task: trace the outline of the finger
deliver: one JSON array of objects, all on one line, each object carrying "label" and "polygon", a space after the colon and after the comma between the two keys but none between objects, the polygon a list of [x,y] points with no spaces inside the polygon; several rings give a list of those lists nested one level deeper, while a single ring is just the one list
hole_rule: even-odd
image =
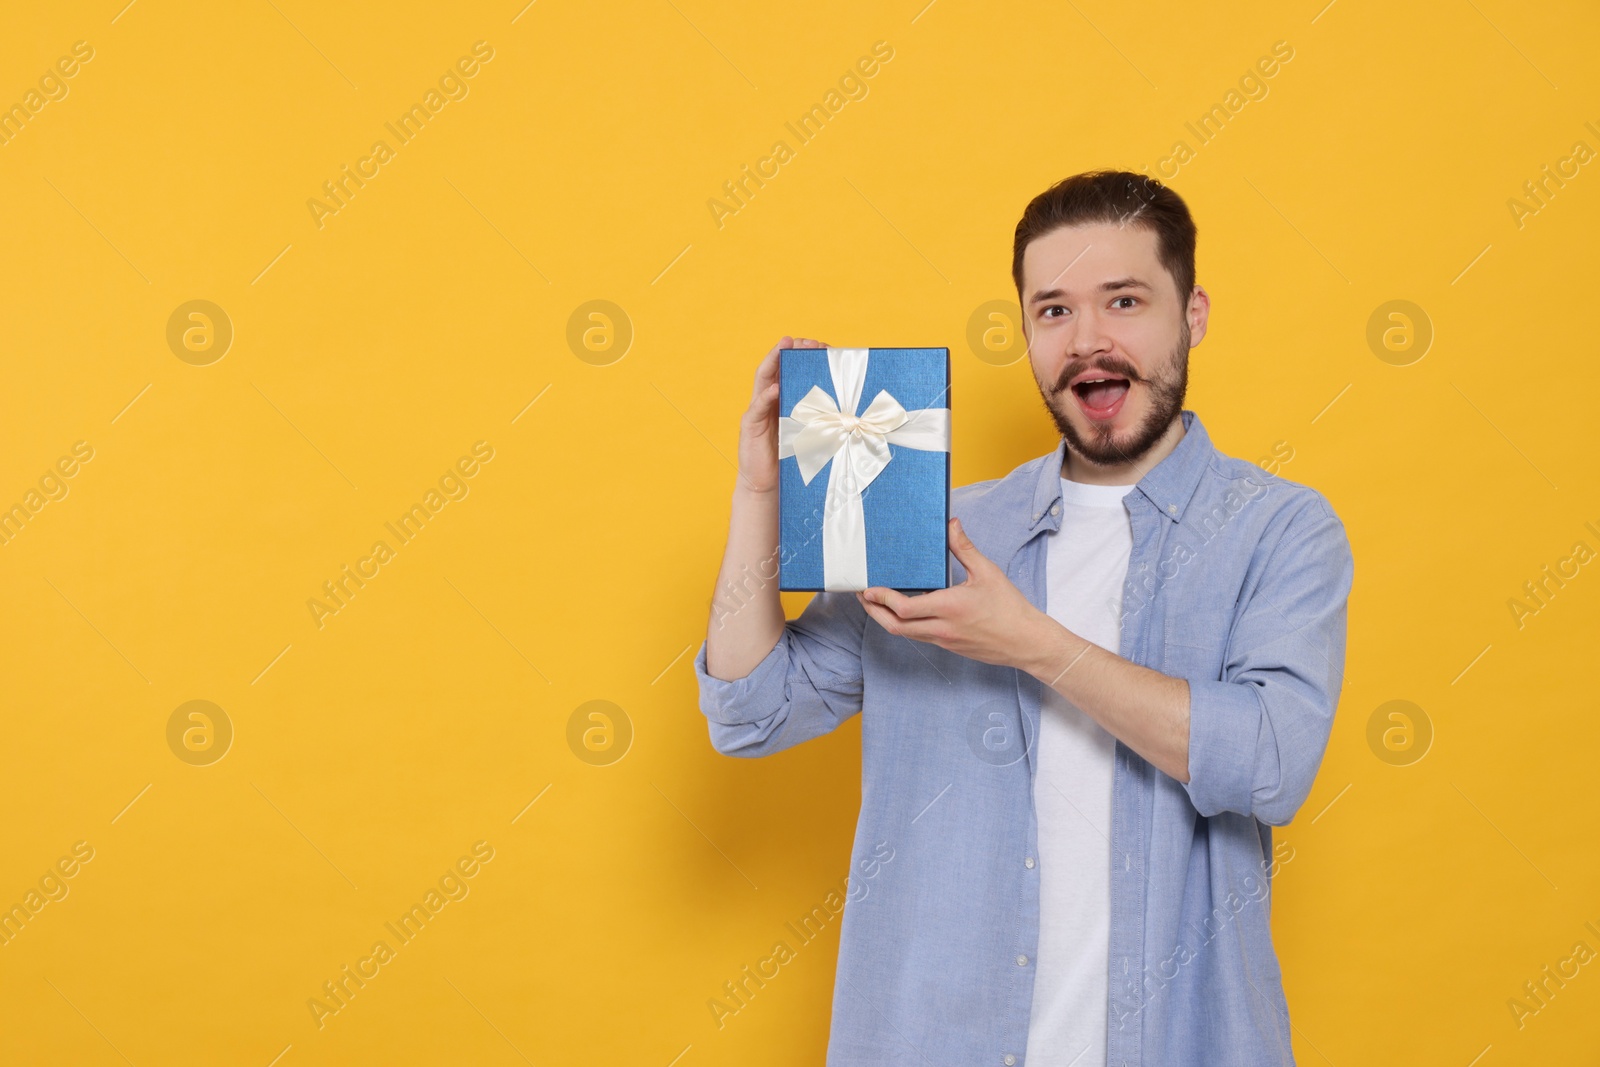
[{"label": "finger", "polygon": [[[918,625],[902,619],[883,605],[862,599],[862,604],[869,617],[875,621],[887,632],[894,635],[912,637],[911,628]],[[862,595],[858,593],[858,600]]]},{"label": "finger", "polygon": [[909,596],[887,587],[873,587],[860,594],[867,602],[882,606],[901,620],[924,619],[940,615],[944,599],[935,592]]},{"label": "finger", "polygon": [[927,643],[939,643],[942,628],[938,623],[928,620],[902,619],[881,605],[869,602],[865,606],[868,613],[884,630],[892,635]]},{"label": "finger", "polygon": [[950,550],[967,571],[970,579],[974,574],[992,567],[991,563],[976,547],[970,539],[961,525],[959,519],[952,518],[948,524]]},{"label": "finger", "polygon": [[769,351],[758,366],[753,386],[751,402],[753,407],[769,385],[778,380],[781,348],[792,347],[790,336],[784,336]]},{"label": "finger", "polygon": [[747,412],[747,417],[753,420],[764,420],[770,413],[775,404],[780,388],[779,383],[771,382],[766,385],[753,397],[751,405]]},{"label": "finger", "polygon": [[769,401],[765,399],[769,391],[776,397],[775,383],[779,381],[781,372],[781,350],[787,348],[827,348],[826,343],[808,338],[794,338],[786,334],[773,347],[758,366],[753,387],[750,408],[752,414],[764,410]]},{"label": "finger", "polygon": [[758,439],[770,432],[776,424],[772,417],[779,398],[779,383],[773,382],[753,402],[745,416],[750,425],[751,438]]},{"label": "finger", "polygon": [[888,632],[894,633],[899,624],[899,619],[880,605],[863,599],[859,591],[857,596],[868,616]]}]

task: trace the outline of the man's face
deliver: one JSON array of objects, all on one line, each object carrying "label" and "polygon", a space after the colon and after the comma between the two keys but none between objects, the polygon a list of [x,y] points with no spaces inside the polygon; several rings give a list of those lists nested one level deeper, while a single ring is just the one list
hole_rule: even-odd
[{"label": "man's face", "polygon": [[[1108,224],[1063,227],[1030,242],[1024,253],[1022,301],[1032,368],[1046,406],[1071,449],[1093,464],[1115,466],[1135,462],[1155,445],[1182,410],[1187,384],[1187,366],[1191,337],[1188,302],[1180,304],[1171,276],[1157,259],[1157,234],[1143,226]],[[1203,309],[1196,322],[1202,337],[1205,323]],[[1101,385],[1084,384],[1096,379],[1108,379]]]}]

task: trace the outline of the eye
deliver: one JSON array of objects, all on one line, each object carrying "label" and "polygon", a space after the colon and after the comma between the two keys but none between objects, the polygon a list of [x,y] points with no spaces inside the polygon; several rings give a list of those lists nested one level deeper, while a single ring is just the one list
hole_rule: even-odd
[{"label": "eye", "polygon": [[1127,301],[1132,301],[1137,302],[1137,298],[1130,296],[1121,296],[1114,299],[1114,303],[1126,300]]},{"label": "eye", "polygon": [[1059,317],[1050,315],[1050,311],[1057,310],[1066,311],[1065,307],[1059,304],[1055,305],[1051,305],[1043,309],[1041,313],[1041,316],[1046,318]]}]

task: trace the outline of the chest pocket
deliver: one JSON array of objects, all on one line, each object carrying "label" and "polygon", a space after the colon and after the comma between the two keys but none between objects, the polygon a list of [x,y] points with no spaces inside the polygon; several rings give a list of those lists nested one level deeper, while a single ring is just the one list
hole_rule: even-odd
[{"label": "chest pocket", "polygon": [[1232,621],[1232,607],[1168,614],[1165,626],[1164,651],[1164,673],[1174,676],[1200,680],[1220,680]]}]

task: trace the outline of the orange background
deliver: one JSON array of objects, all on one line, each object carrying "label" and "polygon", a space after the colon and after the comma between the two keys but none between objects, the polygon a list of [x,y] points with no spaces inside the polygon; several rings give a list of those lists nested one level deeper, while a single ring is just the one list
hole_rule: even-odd
[{"label": "orange background", "polygon": [[[1346,522],[1356,557],[1346,689],[1320,777],[1288,840],[1273,917],[1301,1063],[1566,1063],[1600,1043],[1600,978],[1586,965],[1520,1026],[1507,1003],[1600,925],[1593,658],[1600,586],[1587,561],[1521,626],[1507,603],[1582,542],[1600,551],[1590,307],[1600,180],[1572,148],[1600,149],[1596,14],[1588,5],[1234,5],[1223,20],[1186,5],[886,3],[767,7],[689,0],[619,4],[316,5],[294,0],[215,5],[113,0],[17,8],[0,37],[0,101],[25,108],[0,148],[9,253],[0,262],[0,504],[26,516],[0,549],[7,657],[0,904],[40,902],[0,951],[0,1061],[96,1063],[819,1063],[825,1049],[837,924],[719,1028],[706,1003],[844,878],[859,796],[858,723],[774,758],[741,763],[711,751],[691,672],[725,535],[738,421],[757,360],[785,332],[844,344],[951,348],[956,484],[1001,475],[1054,444],[1026,363],[1002,336],[968,330],[981,308],[1010,299],[1010,234],[1026,201],[1061,176],[1100,166],[1163,171],[1197,216],[1211,332],[1193,354],[1189,400],[1220,447],[1320,489]],[[307,1006],[434,888],[439,911],[331,1016]],[[785,126],[820,103],[879,41],[893,54],[843,90],[822,131],[802,145]],[[791,155],[732,215],[707,205],[782,140]],[[307,207],[382,139],[393,151],[332,213]],[[373,571],[372,544],[435,488],[438,512]],[[349,565],[371,577],[319,626],[308,604]],[[1369,743],[1369,721],[1390,700],[1414,703],[1409,734]],[[1373,313],[1394,299],[1415,305],[1388,345],[1367,339]],[[437,88],[438,107],[404,144],[385,128]],[[1523,188],[1566,158],[1568,178],[1535,202]],[[1203,143],[1188,129],[1216,103],[1227,120]],[[1240,84],[1280,41],[1293,57]],[[493,54],[440,86],[478,41]],[[614,706],[605,722],[572,716],[594,699]],[[50,80],[80,40],[93,57]],[[493,858],[451,877],[479,841]],[[50,476],[80,440],[93,457]],[[493,457],[452,477],[479,441]]]}]

